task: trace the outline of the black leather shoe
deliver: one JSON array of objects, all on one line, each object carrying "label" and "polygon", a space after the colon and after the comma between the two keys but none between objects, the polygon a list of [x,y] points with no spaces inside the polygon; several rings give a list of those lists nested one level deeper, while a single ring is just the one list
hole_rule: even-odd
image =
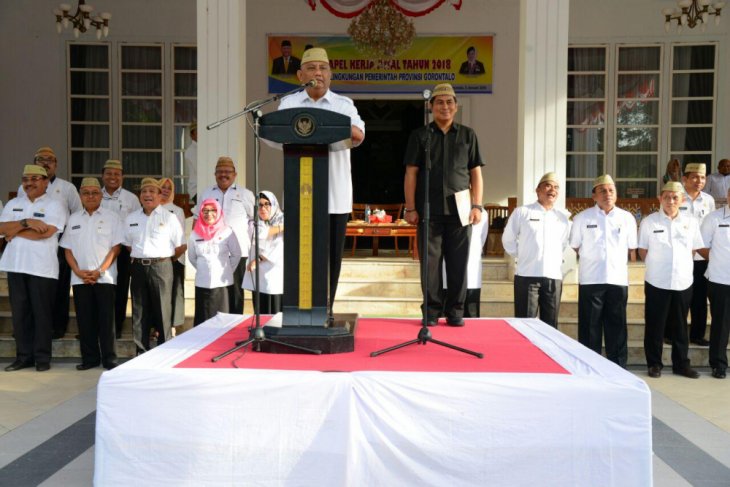
[{"label": "black leather shoe", "polygon": [[86,363],[82,363],[77,365],[76,366],[76,370],[82,371],[98,367],[99,364]]},{"label": "black leather shoe", "polygon": [[448,319],[447,317],[446,324],[449,326],[457,327],[461,327],[465,325],[463,318]]},{"label": "black leather shoe", "polygon": [[726,377],[726,371],[723,369],[717,368],[713,368],[711,373],[712,377],[719,379],[725,379]]},{"label": "black leather shoe", "polygon": [[697,379],[701,376],[700,375],[697,371],[688,366],[685,367],[681,369],[679,369],[673,370],[673,374],[682,376],[693,379]]},{"label": "black leather shoe", "polygon": [[103,367],[107,370],[111,370],[118,366],[119,364],[115,362],[107,362],[103,364]]},{"label": "black leather shoe", "polygon": [[[428,319],[426,322],[426,326],[430,327],[435,326],[437,326],[438,322],[438,320],[436,319]],[[424,324],[423,319],[421,322],[422,326]]]},{"label": "black leather shoe", "polygon": [[36,371],[42,372],[50,369],[50,363],[37,363],[36,366]]},{"label": "black leather shoe", "polygon": [[648,368],[648,376],[652,378],[660,378],[661,376],[661,367],[657,366],[653,366]]},{"label": "black leather shoe", "polygon": [[4,368],[5,371],[15,371],[20,370],[25,368],[29,368],[34,366],[34,362],[23,362],[20,360],[15,360],[14,362]]},{"label": "black leather shoe", "polygon": [[703,338],[699,338],[701,339],[695,339],[691,340],[691,343],[696,345],[706,347],[710,345],[710,342],[707,340]]}]

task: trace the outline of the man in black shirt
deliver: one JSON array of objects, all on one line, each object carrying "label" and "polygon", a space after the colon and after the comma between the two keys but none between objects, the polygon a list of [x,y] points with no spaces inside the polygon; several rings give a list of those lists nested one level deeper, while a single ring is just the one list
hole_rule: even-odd
[{"label": "man in black shirt", "polygon": [[[464,301],[466,296],[466,272],[471,225],[481,220],[482,182],[481,168],[483,164],[479,151],[476,135],[472,129],[455,122],[454,118],[458,108],[455,93],[450,84],[440,84],[435,87],[429,102],[433,117],[433,122],[412,132],[407,147],[404,160],[406,167],[404,186],[406,209],[406,220],[412,224],[419,224],[418,233],[419,248],[423,249],[423,223],[419,215],[423,215],[425,184],[423,171],[426,142],[430,134],[430,147],[431,169],[428,188],[430,207],[429,239],[427,243],[428,269],[421,269],[422,280],[426,271],[427,287],[424,305],[427,309],[426,319],[428,326],[436,325],[441,312],[445,314],[447,324],[451,326],[463,326]],[[462,225],[457,208],[457,194],[464,195],[466,190],[471,206],[467,225]],[[448,294],[443,298],[441,262],[445,262]]]}]

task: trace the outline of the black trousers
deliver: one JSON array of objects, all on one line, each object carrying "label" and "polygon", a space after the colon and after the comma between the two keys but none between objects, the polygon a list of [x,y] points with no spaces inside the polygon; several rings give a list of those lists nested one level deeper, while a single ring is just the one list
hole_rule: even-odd
[{"label": "black trousers", "polygon": [[707,269],[708,261],[704,260],[702,261],[694,261],[692,295],[690,309],[691,317],[690,340],[695,340],[704,339],[707,325],[707,314],[708,282],[704,275]]},{"label": "black trousers", "polygon": [[185,269],[185,265],[175,260],[173,263],[173,272],[171,312],[171,326],[180,326],[184,324],[185,320],[185,304],[184,291]]},{"label": "black trousers", "polygon": [[709,290],[710,304],[712,317],[710,335],[709,362],[711,367],[726,370],[728,365],[727,352],[728,339],[730,331],[730,285],[709,282]]},{"label": "black trousers", "polygon": [[[448,217],[441,217],[434,218],[429,224],[429,236],[426,248],[428,253],[428,268],[425,268],[423,257],[420,262],[421,274],[421,283],[426,282],[426,293],[422,307],[426,305],[426,316],[429,321],[437,320],[442,311],[449,320],[456,320],[464,317],[464,304],[466,297],[466,273],[468,261],[468,253],[471,234],[471,225],[461,226],[458,216]],[[418,229],[418,244],[420,249],[424,249],[423,240],[424,223],[420,223]],[[445,263],[448,293],[443,292],[442,262]]]},{"label": "black trousers", "polygon": [[215,316],[218,312],[229,313],[229,298],[230,290],[226,287],[221,287],[209,289],[195,286],[195,308],[194,327]]},{"label": "black trousers", "polygon": [[67,330],[69,318],[70,285],[71,269],[65,258],[65,249],[60,247],[58,249],[59,276],[56,285],[53,312],[53,336],[59,338],[64,336]]},{"label": "black trousers", "polygon": [[242,257],[233,273],[234,283],[227,288],[229,293],[229,312],[233,314],[243,314],[244,306],[244,299],[243,290],[241,287],[246,270],[247,257]]},{"label": "black trousers", "polygon": [[20,273],[8,272],[7,277],[14,335],[16,344],[16,358],[25,363],[45,364],[50,362],[52,353],[53,309],[49,304],[49,297],[53,297],[57,287],[57,280]]},{"label": "black trousers", "polygon": [[329,252],[329,313],[333,314],[333,308],[340,275],[345,241],[347,222],[350,215],[348,212],[344,214],[329,214],[330,231]]},{"label": "black trousers", "polygon": [[580,343],[600,354],[602,347],[602,337],[605,341],[606,355],[608,359],[622,367],[626,367],[628,351],[627,344],[627,332],[626,309],[628,297],[628,286],[622,286],[606,284],[579,285],[579,311],[578,338]]},{"label": "black trousers", "polygon": [[[282,303],[283,295],[281,294],[271,295],[273,294],[260,293],[259,297],[261,310],[260,313],[266,315],[272,315],[282,311]],[[254,310],[256,310],[255,299],[254,301]]]},{"label": "black trousers", "polygon": [[126,317],[128,300],[130,285],[130,254],[126,247],[122,245],[120,252],[116,259],[117,267],[117,283],[115,291],[114,313],[116,334],[117,338],[121,337],[123,327]]},{"label": "black trousers", "polygon": [[480,318],[480,312],[481,288],[468,289],[467,287],[466,294],[466,298],[464,304],[464,318]]},{"label": "black trousers", "polygon": [[515,317],[522,318],[535,318],[539,315],[540,320],[557,329],[559,312],[562,290],[562,280],[543,277],[528,277],[515,275],[514,282],[514,301]]},{"label": "black trousers", "polygon": [[171,337],[171,298],[173,274],[171,261],[167,259],[150,265],[144,265],[138,262],[132,262],[131,267],[132,313],[134,338],[136,345],[144,351],[149,350],[149,339],[151,330],[156,329],[159,333],[157,341],[160,345]]},{"label": "black trousers", "polygon": [[116,291],[116,286],[112,284],[81,284],[73,286],[77,321],[78,323],[82,363],[97,365],[101,363],[107,364],[115,362],[117,358],[115,347],[114,306]]},{"label": "black trousers", "polygon": [[678,371],[689,365],[688,352],[687,312],[692,298],[692,286],[685,290],[678,291],[662,289],[645,282],[645,309],[644,318],[645,322],[644,343],[645,355],[648,367],[658,366],[663,367],[662,359],[663,343],[665,328],[669,328],[672,339],[672,352],[671,357],[674,371]]}]

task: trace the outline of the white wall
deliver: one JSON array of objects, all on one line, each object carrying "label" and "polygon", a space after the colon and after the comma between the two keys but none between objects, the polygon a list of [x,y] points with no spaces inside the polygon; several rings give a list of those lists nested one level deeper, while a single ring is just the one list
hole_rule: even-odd
[{"label": "white wall", "polygon": [[[59,158],[58,175],[66,179],[70,170],[65,154],[67,154],[65,49],[67,41],[74,39],[70,29],[58,35],[55,29],[55,18],[52,12],[62,0],[1,0],[0,5],[0,43],[3,47],[3,65],[0,77],[0,149],[0,200],[6,201],[8,192],[18,189],[23,164],[31,163],[35,150],[44,144],[53,147]],[[151,42],[169,41],[196,43],[195,0],[88,0],[97,12],[108,11],[112,13],[108,41]],[[84,41],[95,41],[95,28],[80,37]],[[75,10],[77,1],[71,2]]]},{"label": "white wall", "polygon": [[[459,99],[468,98],[469,109],[463,122],[476,130],[482,155],[486,163],[484,170],[484,200],[491,202],[506,201],[507,197],[515,194],[516,178],[517,110],[519,55],[519,1],[503,0],[468,0],[463,2],[459,12],[446,3],[427,16],[414,19],[417,35],[467,33],[482,34],[495,33],[493,94],[464,96]],[[248,100],[265,97],[267,93],[266,33],[305,34],[317,33],[345,35],[350,20],[337,18],[319,4],[313,12],[305,1],[279,0],[267,0],[265,9],[260,8],[260,2],[249,1],[247,5],[247,56],[248,60],[247,93]],[[279,195],[283,190],[281,153],[267,147],[262,147],[260,187],[272,190]],[[248,167],[247,183],[250,188],[253,184],[253,169]],[[249,160],[253,160],[253,144],[249,137],[248,150]],[[354,99],[373,99],[374,95],[354,95]],[[402,98],[405,94],[391,97],[381,96],[376,98]],[[419,95],[409,95],[419,100]]]}]

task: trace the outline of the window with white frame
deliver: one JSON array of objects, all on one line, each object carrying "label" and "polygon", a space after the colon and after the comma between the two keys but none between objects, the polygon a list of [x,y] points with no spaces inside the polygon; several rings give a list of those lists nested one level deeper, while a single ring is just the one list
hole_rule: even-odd
[{"label": "window with white frame", "polygon": [[677,158],[684,164],[691,162],[706,162],[710,171],[715,138],[715,121],[717,49],[715,43],[693,44],[674,44],[595,46],[570,46],[568,57],[567,178],[566,197],[589,197],[591,193],[591,179],[602,173],[610,173],[616,181],[618,197],[652,198],[658,194],[668,159]]},{"label": "window with white frame", "polygon": [[67,60],[69,82],[69,141],[72,180],[78,184],[83,177],[92,176],[99,177],[104,161],[115,157],[122,161],[125,173],[124,187],[136,191],[142,178],[170,176],[176,182],[176,193],[184,193],[187,188],[183,165],[177,162],[190,141],[186,128],[196,118],[196,47],[168,43],[138,44],[119,43],[114,50],[112,43],[69,43]]}]

